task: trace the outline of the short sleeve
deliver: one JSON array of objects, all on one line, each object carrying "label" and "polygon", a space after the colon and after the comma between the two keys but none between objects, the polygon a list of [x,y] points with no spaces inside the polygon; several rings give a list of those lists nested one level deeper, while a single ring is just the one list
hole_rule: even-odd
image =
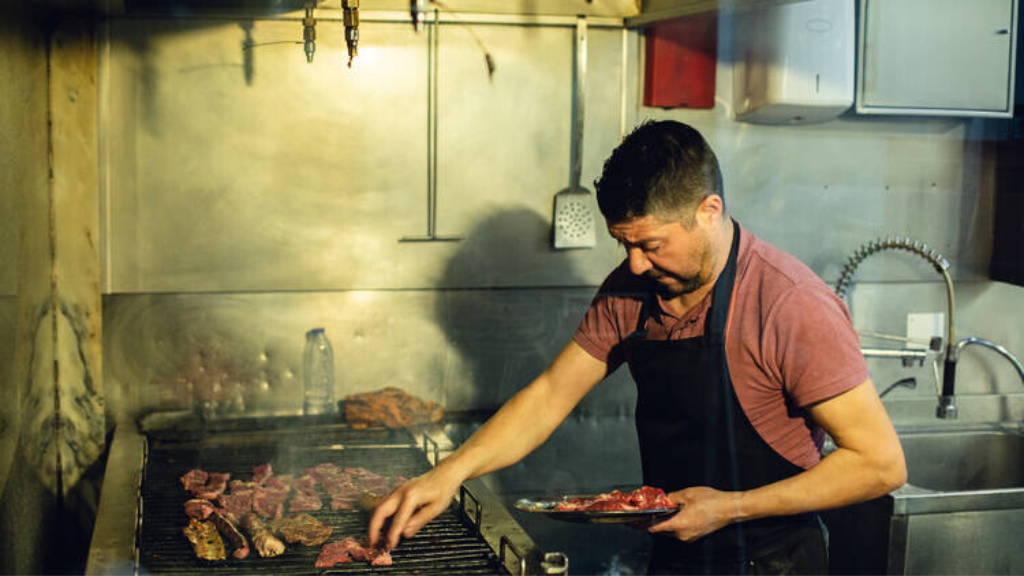
[{"label": "short sleeve", "polygon": [[801,283],[793,286],[775,303],[766,318],[762,344],[762,353],[767,367],[783,384],[786,394],[796,406],[801,407],[836,396],[857,386],[869,378],[869,373],[846,305],[822,283]]},{"label": "short sleeve", "polygon": [[608,276],[598,291],[591,303],[572,339],[592,356],[598,360],[607,363],[609,373],[618,368],[624,360],[622,349],[622,341],[630,333],[639,315],[640,303],[636,296],[636,290],[629,285],[630,281],[629,276],[624,276],[621,267]]}]

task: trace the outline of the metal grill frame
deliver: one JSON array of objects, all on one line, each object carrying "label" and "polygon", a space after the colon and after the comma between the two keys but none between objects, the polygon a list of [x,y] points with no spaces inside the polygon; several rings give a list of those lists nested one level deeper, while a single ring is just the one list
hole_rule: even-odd
[{"label": "metal grill frame", "polygon": [[[150,442],[133,422],[118,425],[112,442],[85,574],[138,573],[139,530],[143,515],[142,482]],[[568,559],[560,552],[543,553],[515,520],[496,495],[479,478],[464,483],[458,494],[458,512],[479,528],[480,534],[510,574],[565,574],[568,568]],[[454,445],[438,425],[412,431],[413,446],[421,446],[431,466],[454,449]],[[315,427],[326,433],[348,427],[343,424]],[[215,444],[227,439],[214,435],[207,439]]]}]

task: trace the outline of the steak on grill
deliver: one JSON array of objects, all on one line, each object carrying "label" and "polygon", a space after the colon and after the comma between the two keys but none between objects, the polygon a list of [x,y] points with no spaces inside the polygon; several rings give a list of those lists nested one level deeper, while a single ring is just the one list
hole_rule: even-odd
[{"label": "steak on grill", "polygon": [[261,557],[272,557],[280,555],[285,551],[285,545],[270,532],[255,513],[249,512],[242,517],[241,522],[243,528],[249,536],[254,546]]},{"label": "steak on grill", "polygon": [[439,422],[443,416],[443,408],[437,403],[420,399],[394,387],[388,387],[378,391],[346,396],[344,403],[345,417],[348,423],[355,428],[384,425],[389,428],[404,428],[418,424]]},{"label": "steak on grill", "polygon": [[253,496],[254,492],[251,490],[245,490],[237,491],[233,489],[230,494],[221,494],[218,498],[218,503],[228,512],[236,518],[240,518],[245,514],[252,510]]},{"label": "steak on grill", "polygon": [[179,479],[185,489],[192,492],[197,498],[209,500],[215,500],[225,489],[230,478],[230,474],[226,473],[212,473],[197,469],[188,472]]},{"label": "steak on grill", "polygon": [[237,559],[243,559],[247,557],[250,551],[248,542],[231,520],[217,511],[211,513],[211,519],[213,523],[222,535],[230,542],[234,549],[232,556]]},{"label": "steak on grill", "polygon": [[316,568],[329,568],[338,563],[350,562],[354,560],[366,561],[375,566],[392,565],[392,559],[389,552],[379,547],[369,547],[365,541],[349,536],[342,540],[330,543],[323,547],[315,563]]},{"label": "steak on grill", "polygon": [[194,518],[198,520],[204,520],[215,510],[215,506],[210,501],[202,499],[189,499],[184,504],[185,512],[190,518]]},{"label": "steak on grill", "polygon": [[323,524],[319,520],[308,514],[297,514],[275,519],[269,523],[272,531],[282,536],[287,543],[291,544],[300,543],[306,546],[320,546],[329,538],[332,532],[332,528]]},{"label": "steak on grill", "polygon": [[202,521],[192,518],[188,526],[183,529],[183,533],[193,546],[194,553],[198,558],[206,560],[226,560],[224,544],[216,528],[212,522]]}]

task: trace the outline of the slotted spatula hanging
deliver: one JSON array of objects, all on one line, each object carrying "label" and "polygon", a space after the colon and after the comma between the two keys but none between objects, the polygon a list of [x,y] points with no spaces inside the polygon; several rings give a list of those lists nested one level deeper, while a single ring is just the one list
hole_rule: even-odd
[{"label": "slotted spatula hanging", "polygon": [[585,16],[579,16],[577,20],[575,39],[575,52],[572,118],[571,169],[569,187],[557,193],[554,198],[553,227],[553,244],[555,249],[590,248],[596,245],[594,197],[589,190],[580,186],[580,179],[582,164],[582,149],[584,129],[584,105],[587,50],[587,24]]}]

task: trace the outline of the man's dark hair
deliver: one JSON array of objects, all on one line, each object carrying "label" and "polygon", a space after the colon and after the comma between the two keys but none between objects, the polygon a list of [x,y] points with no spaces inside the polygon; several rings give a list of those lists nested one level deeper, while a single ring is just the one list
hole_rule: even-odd
[{"label": "man's dark hair", "polygon": [[686,226],[692,225],[694,210],[707,195],[716,194],[724,198],[721,173],[716,156],[700,133],[688,125],[674,121],[646,121],[633,130],[612,153],[604,165],[601,177],[594,183],[600,210],[608,222],[615,223],[649,215],[681,221]]}]

